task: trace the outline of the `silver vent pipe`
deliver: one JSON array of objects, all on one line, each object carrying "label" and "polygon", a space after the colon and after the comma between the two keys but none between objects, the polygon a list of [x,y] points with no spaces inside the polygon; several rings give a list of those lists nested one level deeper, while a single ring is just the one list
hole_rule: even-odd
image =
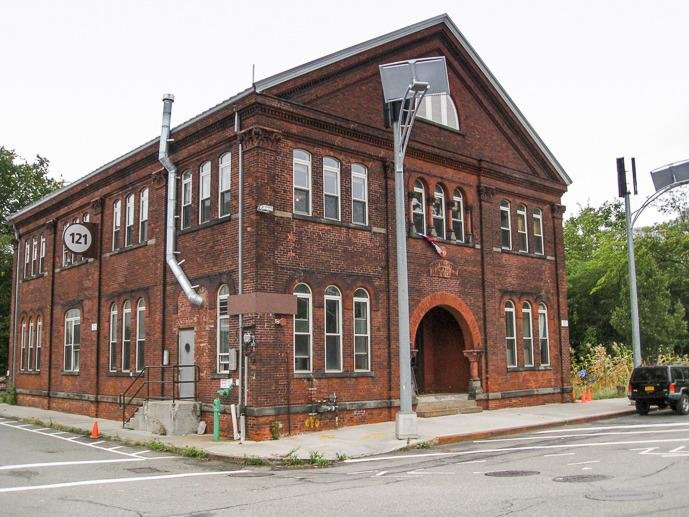
[{"label": "silver vent pipe", "polygon": [[175,95],[165,94],[163,98],[164,105],[159,150],[159,161],[168,172],[167,189],[166,245],[165,259],[172,272],[189,300],[196,306],[202,306],[203,298],[195,291],[177,260],[175,255],[176,235],[175,213],[176,209],[177,169],[168,156],[168,144],[170,133],[171,110]]}]

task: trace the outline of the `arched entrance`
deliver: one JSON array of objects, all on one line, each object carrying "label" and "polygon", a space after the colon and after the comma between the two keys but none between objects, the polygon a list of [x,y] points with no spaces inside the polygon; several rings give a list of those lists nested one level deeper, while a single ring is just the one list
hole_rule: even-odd
[{"label": "arched entrance", "polygon": [[447,310],[441,307],[435,307],[426,313],[418,326],[413,344],[413,370],[418,394],[441,393],[458,393],[467,391],[469,378],[469,363],[463,353],[465,342],[461,329],[454,316]]}]

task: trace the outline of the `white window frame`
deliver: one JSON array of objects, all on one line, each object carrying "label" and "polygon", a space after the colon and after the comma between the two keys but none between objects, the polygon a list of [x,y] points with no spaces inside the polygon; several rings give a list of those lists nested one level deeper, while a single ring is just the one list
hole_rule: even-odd
[{"label": "white window frame", "polygon": [[30,261],[31,247],[30,240],[27,238],[25,242],[24,259],[24,272],[23,276],[24,278],[28,278],[30,269],[29,268]]},{"label": "white window frame", "polygon": [[148,219],[149,197],[149,188],[147,187],[140,191],[139,214],[139,243],[145,243],[148,239]]},{"label": "white window frame", "polygon": [[[502,249],[508,250],[512,250],[511,222],[510,205],[509,201],[503,199],[500,203],[500,219],[501,239],[500,243]],[[507,245],[505,245],[504,238],[507,235]],[[504,220],[502,220],[506,218],[506,225],[505,227]]]},{"label": "white window frame", "polygon": [[[426,225],[426,200],[425,187],[421,181],[417,180],[414,185],[413,193],[414,194],[411,200],[411,209],[412,223],[415,233],[422,235],[426,235],[427,230]],[[416,225],[416,219],[414,218],[415,214],[418,215],[420,214],[422,218],[422,230],[420,233]],[[418,203],[417,194],[420,194],[421,198],[420,203],[420,210],[417,209],[418,205],[415,206],[415,202]]]},{"label": "white window frame", "polygon": [[[322,162],[323,166],[323,217],[326,219],[339,221],[341,218],[341,192],[340,171],[341,167],[339,161],[332,157],[328,156],[324,157]],[[336,199],[337,212],[334,217],[328,215],[326,209],[328,197]],[[334,176],[336,184],[336,192],[326,192],[326,176],[330,176]]]},{"label": "white window frame", "polygon": [[41,234],[40,239],[39,263],[39,272],[44,274],[45,270],[45,266],[46,246],[46,239],[44,234]]},{"label": "white window frame", "polygon": [[[293,149],[293,213],[311,216],[312,210],[312,179],[311,154],[302,149]],[[308,212],[298,211],[296,205],[296,194],[297,190],[305,192],[308,197]],[[307,181],[307,186],[297,185],[296,182],[296,171],[297,165],[302,165],[306,167]],[[303,153],[309,159],[298,157],[298,153]]]},{"label": "white window frame", "polygon": [[534,365],[533,327],[532,312],[531,304],[528,302],[522,302],[522,330],[524,353],[524,367],[533,367]]},{"label": "white window frame", "polygon": [[38,316],[36,319],[36,338],[35,361],[35,371],[39,372],[41,368],[41,362],[42,340],[42,317]]},{"label": "white window frame", "polygon": [[117,338],[118,322],[118,313],[117,304],[113,303],[110,308],[110,313],[109,320],[110,324],[109,335],[109,346],[108,369],[111,373],[117,371],[117,364],[116,351],[118,342]]},{"label": "white window frame", "polygon": [[[211,220],[212,216],[211,195],[211,161],[205,161],[199,168],[199,195],[198,218],[199,225],[205,223]],[[207,218],[204,218],[204,208],[207,203]]]},{"label": "white window frame", "polygon": [[[294,287],[293,293],[297,298],[306,299],[308,311],[307,317],[308,327],[308,332],[298,332],[296,322],[297,312],[293,318],[293,352],[294,360],[293,365],[295,373],[304,373],[311,372],[313,368],[313,315],[312,292],[309,286],[303,282]],[[300,335],[308,336],[308,356],[301,355],[297,356],[296,345],[296,337]],[[307,358],[308,369],[297,369],[297,358]],[[303,286],[307,292],[298,292],[299,286]]]},{"label": "white window frame", "polygon": [[517,217],[518,248],[519,253],[529,253],[529,248],[527,210],[526,206],[523,204],[519,204],[516,211]]},{"label": "white window frame", "polygon": [[[121,371],[126,372],[130,372],[131,368],[131,305],[128,299],[123,304],[122,330],[121,353]],[[127,359],[127,364],[125,368],[125,356]],[[127,352],[125,355],[125,349],[126,348]]]},{"label": "white window frame", "polygon": [[[451,221],[452,229],[455,234],[456,241],[460,242],[464,242],[465,238],[464,217],[464,211],[463,194],[459,188],[455,188],[453,192],[453,199],[452,197],[453,206],[451,212]],[[456,224],[459,228],[459,235],[456,228],[455,229]],[[455,217],[455,207],[457,208],[456,212],[458,217]]]},{"label": "white window frame", "polygon": [[[79,372],[80,364],[80,337],[81,333],[80,328],[81,313],[80,309],[70,309],[65,314],[64,346],[63,371],[68,372]],[[70,360],[70,368],[66,368],[68,353]],[[76,328],[79,327],[79,339],[76,338]],[[68,337],[71,331],[72,340],[68,343]]]},{"label": "white window frame", "polygon": [[20,358],[20,370],[22,371],[26,369],[25,361],[26,357],[27,335],[27,324],[25,319],[21,325],[21,335]]},{"label": "white window frame", "polygon": [[[366,167],[358,163],[352,163],[351,168],[351,184],[352,206],[352,223],[367,226],[368,224],[368,172]],[[364,221],[355,221],[355,208],[356,203],[362,203],[364,207]],[[363,197],[355,197],[354,184],[357,182],[363,182]]]},{"label": "white window frame", "polygon": [[[343,332],[342,325],[342,293],[335,285],[331,285],[326,288],[324,298],[323,318],[324,324],[324,368],[325,372],[343,372],[343,358],[342,351],[343,343],[342,336]],[[338,342],[338,348],[339,368],[328,368],[328,337],[333,338],[337,338]],[[328,306],[329,302],[337,302],[337,319],[336,317],[337,328],[335,332],[328,332],[327,316]],[[337,294],[327,294],[330,289],[337,291]]]},{"label": "white window frame", "polygon": [[[507,300],[504,305],[505,328],[506,344],[506,358],[508,367],[516,367],[518,364],[517,348],[516,329],[516,320],[514,302]],[[510,362],[510,354],[515,359]]]},{"label": "white window frame", "polygon": [[122,200],[118,199],[113,202],[113,221],[112,244],[112,251],[119,249],[119,243],[121,224],[121,201]]},{"label": "white window frame", "polygon": [[534,248],[534,253],[538,255],[544,255],[543,223],[543,219],[542,210],[539,208],[534,208],[532,216],[533,226]]},{"label": "white window frame", "polygon": [[27,371],[33,371],[32,364],[32,359],[34,351],[35,337],[35,328],[33,319],[29,319],[28,345],[27,358],[26,363],[26,367]]},{"label": "white window frame", "polygon": [[38,272],[38,241],[36,237],[32,237],[32,247],[31,270],[31,276],[35,276]]},{"label": "white window frame", "polygon": [[[217,294],[216,314],[217,318],[217,344],[216,353],[217,351],[216,369],[217,373],[230,373],[230,350],[229,343],[230,339],[229,316],[229,288],[225,283],[219,287]],[[227,341],[226,345],[227,351],[222,352],[222,335],[221,331],[224,325],[227,331]]]},{"label": "white window frame", "polygon": [[[438,238],[445,239],[446,235],[445,191],[441,185],[436,185],[433,196],[432,214],[433,226]],[[441,228],[442,232],[438,232],[438,228],[436,228],[436,221],[440,221]],[[437,209],[439,204],[439,210]]]},{"label": "white window frame", "polygon": [[[370,316],[370,297],[367,291],[362,288],[357,288],[354,293],[352,311],[353,333],[353,344],[354,366],[354,371],[371,371],[371,333],[370,329],[371,325]],[[357,333],[356,320],[356,312],[357,304],[365,304],[366,324],[366,329],[365,333]],[[366,339],[367,345],[365,354],[361,352],[357,352],[356,342],[357,338],[365,337]],[[367,366],[367,368],[357,368],[357,356],[361,356],[365,355]]]},{"label": "white window frame", "polygon": [[[231,151],[220,155],[218,162],[219,166],[218,185],[218,210],[219,218],[231,216]],[[227,213],[223,212],[224,200],[224,195],[227,194],[228,202],[227,200],[228,208]]]},{"label": "white window frame", "polygon": [[[419,118],[427,120],[459,131],[459,119],[454,101],[447,93],[438,95],[428,95],[423,98],[417,114]],[[433,105],[437,106],[440,118],[433,118],[434,114]]]},{"label": "white window frame", "polygon": [[145,319],[146,305],[144,299],[140,298],[137,303],[136,337],[135,364],[136,371],[139,372],[143,370],[145,366],[145,354],[146,324]]},{"label": "white window frame", "polygon": [[[180,223],[180,229],[184,229],[191,226],[192,220],[191,208],[193,195],[192,174],[189,169],[182,174],[181,194],[180,199],[181,204]],[[188,220],[185,225],[185,221],[188,215]]]},{"label": "white window frame", "polygon": [[[539,319],[539,338],[540,360],[541,366],[550,366],[550,357],[548,320],[547,307],[544,303],[540,303],[538,311]],[[544,358],[544,350],[545,352],[545,361]]]},{"label": "white window frame", "polygon": [[132,245],[134,241],[133,236],[134,238],[134,194],[128,194],[125,199],[125,237],[124,248]]}]

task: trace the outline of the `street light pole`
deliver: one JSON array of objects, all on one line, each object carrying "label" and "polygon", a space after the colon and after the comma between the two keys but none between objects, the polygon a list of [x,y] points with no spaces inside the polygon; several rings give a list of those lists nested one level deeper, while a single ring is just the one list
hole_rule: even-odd
[{"label": "street light pole", "polygon": [[633,226],[631,220],[630,193],[627,189],[624,196],[625,204],[625,209],[627,242],[628,268],[630,295],[631,317],[632,342],[633,360],[635,368],[641,365],[640,336],[640,330],[638,304],[636,277],[635,257],[633,237]]}]

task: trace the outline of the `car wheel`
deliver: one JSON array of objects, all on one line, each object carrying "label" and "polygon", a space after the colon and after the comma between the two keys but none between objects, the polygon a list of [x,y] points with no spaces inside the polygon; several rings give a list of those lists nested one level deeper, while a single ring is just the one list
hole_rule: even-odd
[{"label": "car wheel", "polygon": [[684,392],[680,397],[676,404],[675,408],[675,412],[680,415],[685,415],[689,414],[689,396]]},{"label": "car wheel", "polygon": [[637,414],[641,415],[645,415],[648,414],[650,406],[648,402],[642,401],[636,401],[635,405]]}]

